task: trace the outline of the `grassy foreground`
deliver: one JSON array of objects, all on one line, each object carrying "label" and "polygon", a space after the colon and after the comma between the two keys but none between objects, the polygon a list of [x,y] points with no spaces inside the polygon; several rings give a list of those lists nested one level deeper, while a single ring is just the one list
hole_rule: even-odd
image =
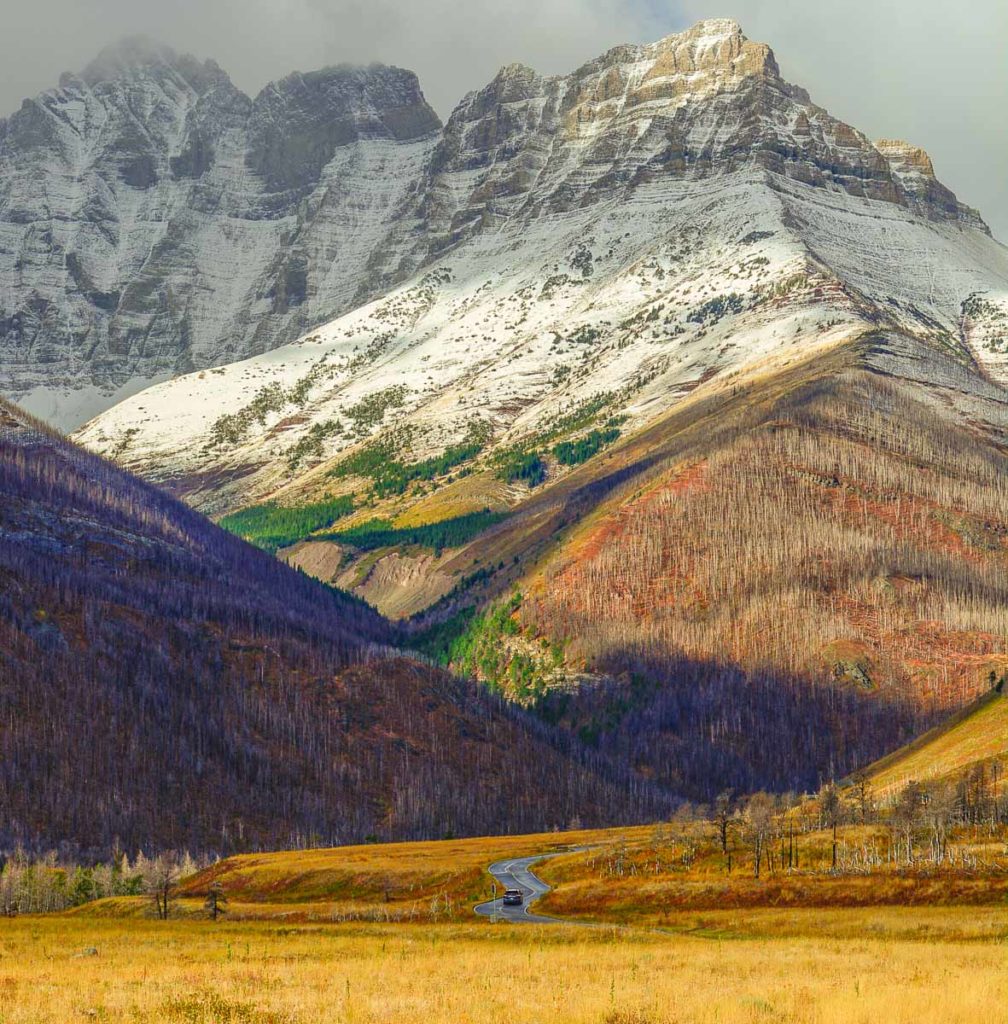
[{"label": "grassy foreground", "polygon": [[265,923],[131,922],[80,918],[22,918],[0,924],[0,1023],[11,1024],[83,1020],[161,1024],[296,1024],[335,1022],[482,1024],[533,1021],[543,1024],[694,1024],[774,1021],[849,1024],[854,1021],[1003,1023],[1008,991],[1005,914],[956,911],[846,911],[848,936],[823,937],[815,913],[794,913],[789,938],[754,938],[724,922],[721,931],[680,934],[559,927],[545,928],[483,924],[404,927],[370,925],[279,927]]}]

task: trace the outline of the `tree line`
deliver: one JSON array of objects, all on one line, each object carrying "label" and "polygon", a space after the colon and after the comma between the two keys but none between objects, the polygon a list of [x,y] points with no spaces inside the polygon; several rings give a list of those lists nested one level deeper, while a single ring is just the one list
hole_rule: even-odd
[{"label": "tree line", "polygon": [[[925,782],[913,780],[881,798],[877,796],[866,771],[855,772],[844,786],[829,782],[812,798],[759,792],[736,798],[731,791],[722,791],[710,805],[693,807],[692,817],[711,822],[727,873],[738,870],[743,857],[754,877],[783,870],[825,870],[835,873],[870,873],[885,866],[968,866],[975,855],[949,844],[954,832],[965,828],[991,835],[1008,823],[1008,799],[1001,793],[1005,768],[997,759],[976,764],[956,778]],[[827,859],[807,857],[802,848],[802,836],[825,831],[829,839]],[[848,827],[884,825],[884,842],[858,831],[849,845],[843,831]]]}]

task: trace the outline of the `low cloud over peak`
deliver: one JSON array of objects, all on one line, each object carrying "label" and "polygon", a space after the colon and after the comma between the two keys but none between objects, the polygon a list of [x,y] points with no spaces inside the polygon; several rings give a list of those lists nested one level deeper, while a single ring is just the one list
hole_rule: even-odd
[{"label": "low cloud over peak", "polygon": [[1008,9],[1001,0],[979,0],[955,10],[934,0],[850,1],[843,5],[810,4],[797,0],[720,0],[716,6],[702,0],[514,0],[508,6],[477,1],[463,6],[447,0],[179,0],[169,6],[152,0],[98,0],[84,7],[72,0],[38,0],[34,4],[10,6],[3,16],[0,55],[5,70],[0,90],[0,112],[14,111],[23,99],[55,84],[61,71],[82,69],[113,41],[125,36],[144,35],[194,56],[214,59],[249,94],[293,70],[309,70],[342,62],[365,64],[377,60],[416,71],[428,100],[444,118],[465,92],[485,85],[500,66],[520,61],[544,73],[562,73],[619,43],[652,41],[703,19],[736,19],[749,38],[771,44],[786,78],[807,88],[815,100],[873,137],[904,138],[931,153],[938,176],[985,216],[998,237],[1008,240],[1008,195],[1003,183],[1008,147],[1001,108],[1008,91],[1008,67],[1000,50],[1008,33]]}]

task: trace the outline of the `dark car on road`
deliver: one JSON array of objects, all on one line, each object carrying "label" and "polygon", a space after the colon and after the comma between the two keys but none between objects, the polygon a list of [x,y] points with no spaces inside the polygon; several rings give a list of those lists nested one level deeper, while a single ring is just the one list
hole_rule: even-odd
[{"label": "dark car on road", "polygon": [[524,897],[522,890],[518,889],[508,889],[504,891],[503,902],[504,906],[510,906],[523,905]]}]

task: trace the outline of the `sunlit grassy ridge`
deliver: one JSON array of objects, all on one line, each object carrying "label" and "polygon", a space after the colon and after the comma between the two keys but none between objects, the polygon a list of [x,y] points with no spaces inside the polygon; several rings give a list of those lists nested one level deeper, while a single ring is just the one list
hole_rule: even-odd
[{"label": "sunlit grassy ridge", "polygon": [[[325,849],[242,855],[226,859],[184,882],[180,895],[198,897],[215,881],[220,882],[230,898],[242,904],[241,914],[255,916],[296,915],[304,919],[327,920],[344,917],[389,920],[426,920],[447,917],[468,917],[475,902],[490,897],[492,880],[486,869],[489,863],[502,857],[554,852],[575,846],[608,842],[617,833],[601,829],[528,835],[351,846]],[[618,832],[643,838],[649,826],[640,826]]]},{"label": "sunlit grassy ridge", "polygon": [[[281,919],[303,922],[356,921],[418,923],[469,920],[474,905],[490,897],[493,881],[486,868],[493,861],[519,856],[557,853],[535,869],[553,888],[541,904],[545,911],[562,918],[629,924],[664,925],[679,914],[730,909],[979,906],[1003,905],[1008,895],[1008,831],[1001,817],[941,825],[942,857],[934,858],[931,814],[924,811],[912,827],[914,856],[907,858],[902,823],[892,810],[860,824],[854,795],[846,791],[835,840],[819,801],[805,798],[794,805],[772,801],[774,820],[767,823],[758,871],[754,843],[756,819],[746,800],[736,803],[725,826],[726,846],[722,846],[718,820],[681,817],[653,825],[440,841],[378,844],[242,855],[227,858],[184,880],[178,890],[177,916],[200,916],[203,898],[214,884],[228,897],[231,919]],[[80,908],[84,915],[142,917],[151,901],[136,897],[104,900]]]},{"label": "sunlit grassy ridge", "polygon": [[1004,755],[1008,748],[1008,697],[1000,692],[992,692],[952,721],[935,729],[877,763],[869,772],[871,785],[878,794],[884,795],[912,780],[921,781],[944,778],[961,772],[965,769]]}]

